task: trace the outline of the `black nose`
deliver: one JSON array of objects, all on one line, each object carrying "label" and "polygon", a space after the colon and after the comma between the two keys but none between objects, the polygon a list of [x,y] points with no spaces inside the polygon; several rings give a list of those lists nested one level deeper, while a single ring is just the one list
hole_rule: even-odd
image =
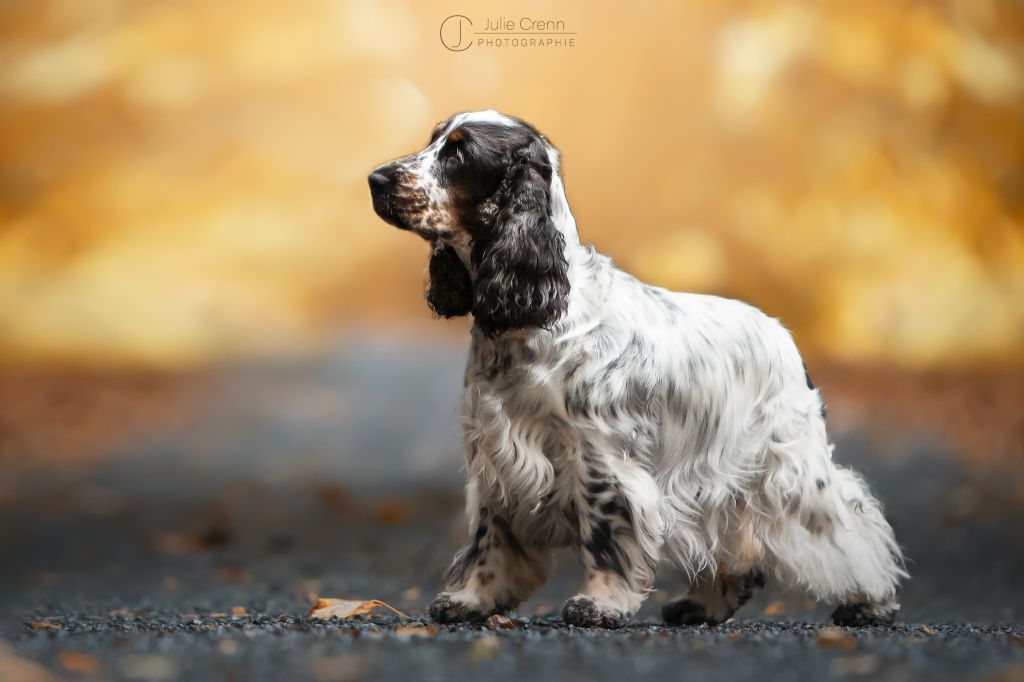
[{"label": "black nose", "polygon": [[381,191],[387,188],[393,181],[393,177],[388,174],[378,170],[370,174],[369,179],[369,184],[372,192]]}]

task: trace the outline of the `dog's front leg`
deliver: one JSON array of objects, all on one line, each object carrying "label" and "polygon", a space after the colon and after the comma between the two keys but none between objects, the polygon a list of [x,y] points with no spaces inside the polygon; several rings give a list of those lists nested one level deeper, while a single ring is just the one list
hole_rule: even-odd
[{"label": "dog's front leg", "polygon": [[478,620],[513,609],[530,595],[546,578],[548,555],[540,548],[525,545],[515,536],[505,517],[483,505],[478,511],[474,522],[475,530],[469,544],[457,553],[445,577],[447,586],[433,601],[429,609],[432,619],[443,623]]},{"label": "dog's front leg", "polygon": [[[576,503],[580,526],[580,545],[586,578],[580,593],[566,601],[561,614],[566,623],[577,626],[615,628],[626,625],[639,608],[653,584],[660,539],[648,529],[653,518],[654,482],[642,476],[633,477],[632,485],[609,474],[599,474],[590,470],[585,492]],[[651,518],[636,518],[641,513]]]}]

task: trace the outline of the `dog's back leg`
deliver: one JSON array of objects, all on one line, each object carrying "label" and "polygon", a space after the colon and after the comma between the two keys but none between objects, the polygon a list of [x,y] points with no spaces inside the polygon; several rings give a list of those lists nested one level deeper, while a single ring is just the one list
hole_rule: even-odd
[{"label": "dog's back leg", "polygon": [[710,625],[718,624],[727,620],[752,597],[754,589],[764,587],[764,574],[757,568],[742,574],[732,574],[707,570],[701,572],[693,582],[687,595],[668,602],[662,607],[662,616],[666,623],[673,625],[698,625],[706,623]]}]

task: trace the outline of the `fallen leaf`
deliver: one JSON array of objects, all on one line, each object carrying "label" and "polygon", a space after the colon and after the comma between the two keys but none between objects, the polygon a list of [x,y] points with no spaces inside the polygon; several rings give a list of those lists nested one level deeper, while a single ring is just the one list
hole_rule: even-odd
[{"label": "fallen leaf", "polygon": [[409,618],[406,614],[379,600],[346,600],[330,598],[319,598],[307,614],[310,618],[325,619],[335,617],[342,619],[370,615],[375,609],[387,609],[404,618]]},{"label": "fallen leaf", "polygon": [[242,617],[249,615],[247,611],[244,607],[236,606],[231,608],[231,616]]},{"label": "fallen leaf", "polygon": [[495,635],[486,635],[473,643],[468,652],[467,656],[470,661],[479,662],[492,658],[499,652],[501,647],[500,641]]},{"label": "fallen leaf", "polygon": [[319,487],[314,490],[314,494],[329,510],[333,514],[338,517],[351,517],[355,509],[351,496],[346,490],[339,486],[334,484],[327,484]]},{"label": "fallen leaf", "polygon": [[154,539],[153,544],[154,550],[160,554],[171,556],[181,556],[193,553],[201,549],[201,544],[196,536],[185,533],[169,531],[157,534]]},{"label": "fallen leaf", "polygon": [[485,625],[489,630],[510,629],[515,629],[519,624],[506,616],[497,614],[491,616],[486,620]]},{"label": "fallen leaf", "polygon": [[226,582],[237,584],[247,584],[251,579],[251,574],[242,567],[234,565],[225,565],[217,568],[215,572],[218,578]]},{"label": "fallen leaf", "polygon": [[401,523],[409,517],[412,511],[412,507],[407,501],[399,499],[382,500],[373,510],[374,521],[378,526],[389,527],[397,525]]},{"label": "fallen leaf", "polygon": [[920,629],[923,634],[930,636],[934,636],[939,633],[935,630],[926,624],[922,625]]},{"label": "fallen leaf", "polygon": [[100,666],[97,660],[91,655],[69,651],[61,651],[58,655],[58,659],[62,667],[70,673],[89,676],[96,676],[99,672]]},{"label": "fallen leaf", "polygon": [[44,630],[55,631],[59,630],[59,626],[55,624],[44,621],[29,621],[25,623],[28,627],[34,630]]},{"label": "fallen leaf", "polygon": [[821,628],[817,631],[815,637],[818,644],[823,647],[834,648],[845,650],[852,649],[855,645],[855,639],[851,636],[845,633],[843,629],[839,627],[832,626]]},{"label": "fallen leaf", "polygon": [[785,610],[785,605],[783,601],[774,601],[765,606],[764,611],[763,610],[764,615],[774,616],[783,614]]},{"label": "fallen leaf", "polygon": [[420,622],[413,622],[406,625],[401,625],[395,628],[395,634],[400,636],[413,637],[431,637],[436,636],[440,629],[436,624],[427,625]]}]

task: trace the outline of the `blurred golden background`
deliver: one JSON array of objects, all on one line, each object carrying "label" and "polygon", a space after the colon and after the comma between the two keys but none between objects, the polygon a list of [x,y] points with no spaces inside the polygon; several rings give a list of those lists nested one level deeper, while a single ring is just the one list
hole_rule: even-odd
[{"label": "blurred golden background", "polygon": [[[583,237],[641,279],[673,288],[743,298],[791,328],[825,400],[836,460],[861,470],[884,502],[915,574],[902,600],[908,622],[1021,620],[1024,501],[1024,5],[1016,0],[719,0],[612,2],[349,0],[0,0],[0,557],[0,618],[11,603],[49,632],[55,604],[88,613],[199,612],[305,613],[312,595],[383,599],[410,613],[423,613],[464,530],[459,405],[468,320],[435,321],[423,300],[428,246],[373,215],[366,179],[373,166],[423,147],[434,123],[457,111],[493,108],[530,120],[562,150],[567,193]],[[444,19],[467,14],[476,29],[499,17],[563,21],[574,47],[445,49],[439,34]],[[188,674],[195,651],[169,652],[161,624],[158,653]],[[18,636],[19,655],[47,662],[43,639]],[[122,652],[139,652],[117,620],[108,630]],[[815,619],[803,599],[786,605],[783,618]],[[543,599],[549,607],[565,598],[557,585]],[[236,660],[263,666],[245,650]]]},{"label": "blurred golden background", "polygon": [[0,351],[6,364],[186,367],[218,359],[305,351],[354,329],[465,330],[432,320],[422,300],[426,245],[383,224],[372,214],[364,177],[375,164],[422,147],[433,123],[456,111],[492,107],[531,120],[562,149],[568,193],[583,236],[641,278],[672,288],[711,292],[743,298],[784,319],[805,351],[828,359],[919,367],[1021,364],[1024,351],[1024,7],[994,0],[826,2],[550,3],[477,3],[471,11],[475,24],[499,15],[561,20],[577,34],[574,48],[443,48],[438,33],[443,18],[459,10],[447,2],[302,0],[295,2],[43,0],[0,5]]}]

